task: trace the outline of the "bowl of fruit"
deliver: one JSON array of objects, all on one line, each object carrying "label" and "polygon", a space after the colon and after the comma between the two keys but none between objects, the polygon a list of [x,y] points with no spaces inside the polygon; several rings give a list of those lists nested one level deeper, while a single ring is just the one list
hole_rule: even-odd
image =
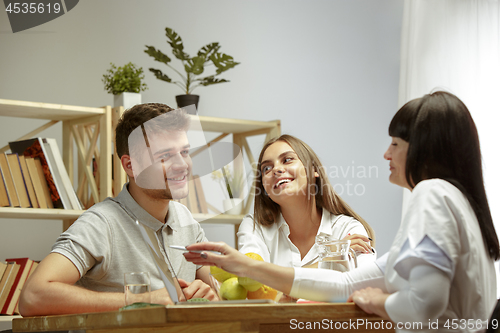
[{"label": "bowl of fruit", "polygon": [[[218,294],[220,300],[233,300],[256,299],[264,299],[272,300],[278,303],[283,293],[250,278],[246,277],[239,277],[222,269],[215,266],[210,266],[210,277],[213,285]],[[263,261],[262,257],[255,253],[247,253],[246,255],[253,259]]]}]

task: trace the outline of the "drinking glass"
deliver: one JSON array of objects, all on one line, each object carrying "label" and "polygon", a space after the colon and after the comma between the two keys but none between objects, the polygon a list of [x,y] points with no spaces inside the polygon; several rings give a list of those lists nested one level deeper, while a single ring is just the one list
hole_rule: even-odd
[{"label": "drinking glass", "polygon": [[151,289],[149,272],[130,272],[124,274],[125,301],[125,305],[129,305],[135,303],[141,302],[146,303],[151,303],[151,295],[150,291]]}]

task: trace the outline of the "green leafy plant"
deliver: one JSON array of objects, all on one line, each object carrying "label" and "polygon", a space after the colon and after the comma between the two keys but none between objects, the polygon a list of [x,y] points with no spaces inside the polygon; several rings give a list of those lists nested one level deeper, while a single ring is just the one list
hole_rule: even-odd
[{"label": "green leafy plant", "polygon": [[103,76],[102,82],[105,84],[105,90],[114,95],[118,95],[124,92],[128,92],[139,93],[149,88],[147,86],[142,80],[145,78],[142,67],[138,68],[132,63],[130,62],[122,67],[117,67],[112,63],[110,63],[111,67]]},{"label": "green leafy plant", "polygon": [[[187,94],[191,94],[194,89],[199,86],[206,86],[230,81],[225,79],[217,78],[217,76],[239,64],[240,63],[234,61],[232,57],[223,53],[218,52],[221,47],[218,42],[211,43],[204,46],[199,50],[196,56],[192,57],[185,53],[183,43],[181,38],[173,29],[166,27],[166,35],[168,39],[168,43],[172,48],[172,54],[178,59],[182,61],[186,75],[184,75],[176,69],[170,65],[172,59],[160,51],[151,46],[146,45],[147,49],[144,52],[158,61],[168,66],[180,76],[183,81],[175,81],[158,69],[148,68],[160,80],[178,85]],[[205,66],[211,66],[215,66],[215,74],[210,75],[200,78],[199,76],[204,73]]]}]

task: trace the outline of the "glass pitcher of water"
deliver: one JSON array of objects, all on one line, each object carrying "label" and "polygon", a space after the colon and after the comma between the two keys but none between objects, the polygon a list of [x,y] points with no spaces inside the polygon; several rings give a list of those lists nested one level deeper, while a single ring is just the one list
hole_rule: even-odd
[{"label": "glass pitcher of water", "polygon": [[319,255],[318,268],[336,270],[342,272],[350,271],[351,269],[350,260],[353,259],[355,269],[357,266],[357,259],[355,251],[350,248],[350,240],[344,240],[334,239],[329,235],[321,234],[316,237],[315,243],[319,246]]}]

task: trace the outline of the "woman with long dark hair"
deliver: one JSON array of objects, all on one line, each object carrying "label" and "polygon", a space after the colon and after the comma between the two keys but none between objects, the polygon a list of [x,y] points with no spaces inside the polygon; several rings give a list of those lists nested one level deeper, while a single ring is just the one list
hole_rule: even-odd
[{"label": "woman with long dark hair", "polygon": [[[384,156],[389,161],[391,173],[389,181],[412,191],[408,207],[390,251],[375,262],[346,273],[318,269],[286,268],[249,259],[223,243],[202,243],[189,246],[190,250],[220,250],[221,255],[205,252],[201,254],[186,253],[185,258],[197,264],[216,265],[237,275],[250,277],[293,296],[322,301],[352,300],[368,313],[374,313],[395,323],[417,323],[418,328],[431,332],[472,332],[484,330],[496,302],[496,276],[493,261],[500,259],[500,249],[485,192],[481,166],[481,155],[477,130],[470,114],[465,105],[454,95],[444,92],[436,92],[406,103],[395,115],[388,129],[393,141]],[[402,332],[403,325],[396,329]]]},{"label": "woman with long dark hair", "polygon": [[238,234],[238,244],[241,253],[255,252],[259,254],[265,261],[288,267],[317,267],[319,251],[314,239],[319,235],[337,239],[351,239],[351,247],[358,254],[358,266],[375,260],[374,247],[375,236],[372,229],[334,190],[329,180],[325,169],[316,154],[308,144],[293,136],[287,134],[268,140],[259,155],[255,185],[255,195],[254,214],[246,216],[241,223]]}]

